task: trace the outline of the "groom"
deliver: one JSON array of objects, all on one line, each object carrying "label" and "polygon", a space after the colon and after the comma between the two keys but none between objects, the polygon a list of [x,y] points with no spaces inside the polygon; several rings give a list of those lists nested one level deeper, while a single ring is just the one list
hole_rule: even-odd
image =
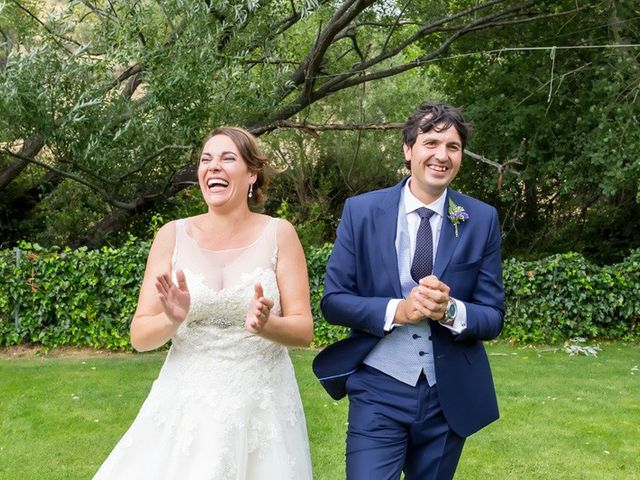
[{"label": "groom", "polygon": [[410,176],[394,186],[347,199],[326,273],[322,312],[329,323],[351,327],[350,337],[323,350],[314,361],[314,371],[332,398],[350,397],[346,453],[346,471],[348,480],[398,479],[402,470],[407,480],[453,479],[465,438],[498,418],[498,409],[489,363],[481,341],[497,338],[503,326],[503,298],[499,224],[496,208],[448,188],[458,172],[469,130],[459,110],[444,103],[425,103],[416,110],[403,127],[403,149]]}]

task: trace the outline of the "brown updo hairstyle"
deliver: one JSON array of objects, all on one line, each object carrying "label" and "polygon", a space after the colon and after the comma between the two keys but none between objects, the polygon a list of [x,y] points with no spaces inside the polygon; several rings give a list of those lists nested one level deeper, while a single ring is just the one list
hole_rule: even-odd
[{"label": "brown updo hairstyle", "polygon": [[225,126],[221,126],[210,132],[205,138],[201,147],[201,155],[206,143],[213,137],[219,135],[224,135],[231,139],[251,172],[256,174],[257,178],[253,185],[253,194],[251,198],[248,198],[249,203],[258,205],[265,202],[267,197],[266,192],[269,182],[269,178],[266,173],[271,171],[267,158],[260,147],[255,136],[248,131],[239,127]]}]

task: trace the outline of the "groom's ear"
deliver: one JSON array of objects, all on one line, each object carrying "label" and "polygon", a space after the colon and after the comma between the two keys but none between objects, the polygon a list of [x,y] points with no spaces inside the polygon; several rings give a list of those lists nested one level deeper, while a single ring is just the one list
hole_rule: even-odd
[{"label": "groom's ear", "polygon": [[411,160],[412,149],[408,144],[404,143],[403,145],[403,149],[405,157],[405,160],[408,162],[412,161]]}]

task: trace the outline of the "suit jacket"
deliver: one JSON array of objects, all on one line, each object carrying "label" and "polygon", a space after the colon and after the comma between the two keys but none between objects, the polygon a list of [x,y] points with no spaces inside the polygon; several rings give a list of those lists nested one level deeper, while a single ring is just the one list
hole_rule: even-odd
[{"label": "suit jacket", "polygon": [[[434,358],[438,393],[445,418],[456,433],[466,437],[499,417],[498,408],[490,368],[482,341],[496,338],[502,329],[504,312],[500,244],[500,232],[497,211],[492,206],[448,188],[445,209],[445,216],[450,199],[468,213],[469,219],[458,224],[457,238],[452,221],[444,217],[432,273],[451,288],[449,295],[465,303],[467,314],[467,328],[458,336],[437,322],[431,323]],[[357,369],[366,355],[386,332],[383,327],[387,303],[393,298],[402,298],[395,244],[399,201],[406,179],[393,187],[367,193],[348,199],[345,204],[333,250],[327,266],[324,295],[321,302],[322,313],[329,323],[351,327],[350,337],[326,348],[314,359],[314,371],[333,399],[345,396],[345,383],[348,375]]]}]

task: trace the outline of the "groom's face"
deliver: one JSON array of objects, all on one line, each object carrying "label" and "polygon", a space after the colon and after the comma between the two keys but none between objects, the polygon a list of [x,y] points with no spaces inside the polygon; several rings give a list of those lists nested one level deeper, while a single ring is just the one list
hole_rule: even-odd
[{"label": "groom's face", "polygon": [[411,178],[410,188],[413,194],[426,204],[433,202],[442,194],[458,173],[462,159],[462,142],[459,134],[453,125],[446,129],[442,129],[437,126],[433,129],[418,135],[413,146],[403,145],[405,159],[410,162]]}]

